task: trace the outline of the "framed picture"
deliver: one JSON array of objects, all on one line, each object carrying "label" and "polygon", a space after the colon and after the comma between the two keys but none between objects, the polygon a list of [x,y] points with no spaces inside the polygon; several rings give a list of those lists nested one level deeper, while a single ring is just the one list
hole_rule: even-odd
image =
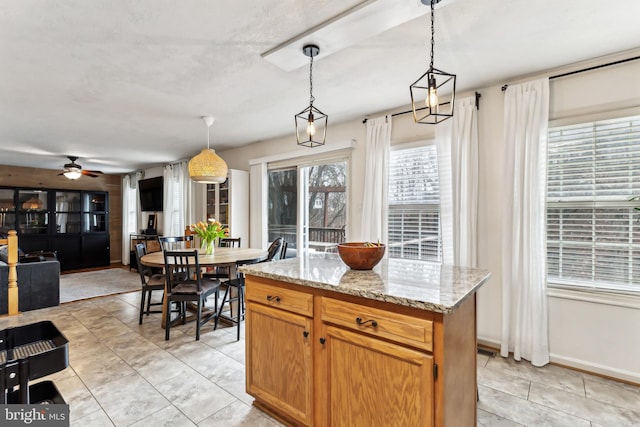
[{"label": "framed picture", "polygon": [[147,229],[150,230],[155,230],[156,228],[156,215],[154,214],[149,214],[148,219],[148,224]]}]

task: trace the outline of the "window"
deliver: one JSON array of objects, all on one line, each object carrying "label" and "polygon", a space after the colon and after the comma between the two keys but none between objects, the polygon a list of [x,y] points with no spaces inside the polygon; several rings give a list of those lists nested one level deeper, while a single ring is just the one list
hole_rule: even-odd
[{"label": "window", "polygon": [[638,213],[632,208],[639,204],[628,200],[633,196],[640,195],[640,116],[636,116],[549,128],[548,148],[547,215],[547,242],[548,282],[552,285],[586,289],[640,292],[640,225]]},{"label": "window", "polygon": [[437,153],[435,144],[417,147],[392,150],[390,154],[389,187],[388,242],[388,253],[391,258],[407,258],[441,262],[442,258],[442,243],[440,227],[439,187]]},{"label": "window", "polygon": [[[273,169],[269,171],[268,237],[270,242],[278,237],[284,237],[288,244],[288,249],[296,249],[299,242],[303,248],[323,252],[336,252],[336,244],[344,242],[345,236],[347,202],[346,198],[347,182],[347,160],[334,161],[324,160],[308,165],[301,165],[284,169]],[[305,202],[301,207],[298,203],[299,195]],[[298,236],[302,237],[298,243]]]}]

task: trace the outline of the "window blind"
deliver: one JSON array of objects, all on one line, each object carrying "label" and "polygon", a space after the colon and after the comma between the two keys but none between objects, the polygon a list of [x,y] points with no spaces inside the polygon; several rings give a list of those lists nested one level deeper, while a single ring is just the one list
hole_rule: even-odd
[{"label": "window blind", "polygon": [[441,262],[442,256],[442,248],[440,226],[439,188],[437,154],[435,144],[411,148],[394,150],[390,154],[388,232],[388,253],[391,258],[409,258]]},{"label": "window blind", "polygon": [[548,135],[547,218],[547,244],[548,280],[550,284],[605,290],[640,292],[640,225],[638,212],[632,209],[640,203],[629,201],[631,197],[640,195],[640,115],[550,128]]}]

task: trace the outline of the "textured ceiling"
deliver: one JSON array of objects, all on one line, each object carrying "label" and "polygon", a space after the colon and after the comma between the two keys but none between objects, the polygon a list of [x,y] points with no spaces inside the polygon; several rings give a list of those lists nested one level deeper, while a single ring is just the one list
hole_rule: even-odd
[{"label": "textured ceiling", "polygon": [[[0,0],[0,164],[58,169],[68,162],[65,155],[76,155],[84,169],[99,169],[109,173],[121,173],[194,156],[206,143],[206,127],[199,117],[210,114],[217,119],[211,130],[212,147],[220,150],[284,135],[293,135],[293,115],[308,105],[308,66],[286,72],[264,59],[261,54],[364,1],[360,0],[219,0],[213,1],[107,0]],[[600,0],[443,0],[436,12],[436,67],[457,74],[460,92],[496,83],[515,77],[587,59],[640,47],[639,0],[619,0],[606,5]],[[409,104],[408,87],[428,66],[428,21],[427,14],[327,56],[321,55],[314,60],[314,93],[318,107],[337,123]]]}]

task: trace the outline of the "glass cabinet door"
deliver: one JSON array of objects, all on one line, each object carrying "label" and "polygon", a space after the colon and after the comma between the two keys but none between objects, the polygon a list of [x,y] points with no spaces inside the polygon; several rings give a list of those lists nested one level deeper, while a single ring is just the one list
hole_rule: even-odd
[{"label": "glass cabinet door", "polygon": [[207,184],[207,219],[212,218],[216,218],[216,206],[217,196],[216,198],[217,184]]},{"label": "glass cabinet door", "polygon": [[18,225],[20,233],[25,234],[47,234],[47,231],[49,222],[47,196],[47,191],[37,190],[18,190]]},{"label": "glass cabinet door", "polygon": [[83,224],[83,232],[107,232],[107,212],[106,193],[84,193],[83,210],[84,219]]},{"label": "glass cabinet door", "polygon": [[10,230],[15,229],[16,225],[15,211],[16,211],[14,195],[15,195],[15,191],[12,189],[0,189],[0,233],[4,235]]},{"label": "glass cabinet door", "polygon": [[219,216],[218,220],[223,226],[228,227],[229,225],[228,207],[229,205],[229,194],[228,190],[229,178],[219,185]]},{"label": "glass cabinet door", "polygon": [[81,213],[80,192],[58,191],[56,193],[55,206],[56,234],[73,233],[80,233],[81,229]]}]

